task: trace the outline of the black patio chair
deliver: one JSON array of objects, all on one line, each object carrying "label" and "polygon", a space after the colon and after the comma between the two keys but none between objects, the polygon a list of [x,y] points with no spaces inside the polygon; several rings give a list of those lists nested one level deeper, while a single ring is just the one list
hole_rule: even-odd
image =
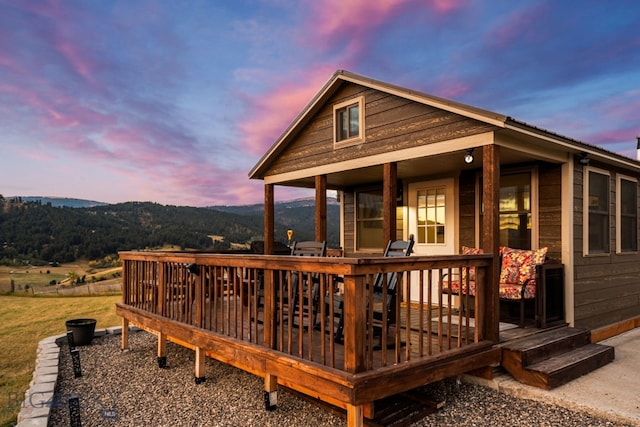
[{"label": "black patio chair", "polygon": [[[300,309],[302,309],[303,318],[307,317],[311,325],[315,325],[317,320],[320,288],[320,277],[319,273],[307,273],[299,271],[293,271],[291,274],[292,299],[291,310],[292,325],[296,325],[296,320],[300,315]],[[307,256],[322,257],[326,256],[326,241],[321,242],[313,241],[304,241],[300,242],[294,241],[291,250],[291,256]],[[311,294],[311,300],[308,298]]]},{"label": "black patio chair", "polygon": [[[395,323],[396,317],[396,302],[398,279],[398,272],[391,272],[389,273],[379,273],[375,276],[373,284],[373,328],[374,336],[380,336],[384,328],[383,322],[386,320],[386,327]],[[407,241],[401,240],[389,241],[383,255],[385,257],[395,257],[408,256],[412,254],[414,243],[414,237],[412,233]],[[340,343],[343,341],[344,317],[344,300],[343,295],[334,295],[334,316],[338,317],[338,324],[337,324],[334,337],[335,341]],[[325,301],[328,308],[328,298]],[[385,318],[384,311],[386,311],[386,319]]]}]

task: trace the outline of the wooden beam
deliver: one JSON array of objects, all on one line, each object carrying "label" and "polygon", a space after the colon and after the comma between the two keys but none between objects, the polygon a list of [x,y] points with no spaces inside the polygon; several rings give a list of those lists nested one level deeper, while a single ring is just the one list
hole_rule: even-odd
[{"label": "wooden beam", "polygon": [[363,276],[344,276],[344,350],[345,354],[344,367],[345,371],[352,373],[357,373],[365,370],[365,359],[364,355],[366,323],[366,305],[359,302],[366,301],[365,281]]},{"label": "wooden beam", "polygon": [[321,242],[327,240],[327,205],[326,201],[327,197],[326,195],[327,187],[327,175],[319,175],[315,177],[315,240]]},{"label": "wooden beam", "polygon": [[385,163],[383,167],[383,243],[385,246],[387,241],[397,239],[396,228],[397,187],[397,163],[393,162],[394,163]]},{"label": "wooden beam", "polygon": [[121,345],[121,350],[125,350],[129,348],[129,321],[128,319],[123,317],[122,320],[122,324]]},{"label": "wooden beam", "polygon": [[264,195],[264,254],[273,254],[273,246],[275,230],[274,229],[274,219],[275,215],[274,210],[274,188],[273,184],[265,184],[264,189],[265,194]]},{"label": "wooden beam", "polygon": [[202,382],[205,377],[205,352],[203,348],[196,346],[195,349],[195,373],[196,383]]},{"label": "wooden beam", "polygon": [[363,405],[353,405],[349,404],[347,407],[347,427],[360,427],[364,426],[363,411]]},{"label": "wooden beam", "polygon": [[499,338],[499,294],[498,289],[500,268],[499,263],[500,228],[499,223],[500,179],[500,147],[496,145],[487,145],[482,148],[483,156],[483,202],[484,206],[483,221],[483,249],[485,253],[492,253],[494,257],[491,266],[487,269],[484,299],[479,301],[480,307],[484,314],[482,323],[480,327],[482,335],[481,339],[497,342]]}]

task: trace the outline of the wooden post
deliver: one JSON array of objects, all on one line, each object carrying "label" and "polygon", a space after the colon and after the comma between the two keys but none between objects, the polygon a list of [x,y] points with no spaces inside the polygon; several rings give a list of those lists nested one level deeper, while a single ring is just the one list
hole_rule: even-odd
[{"label": "wooden post", "polygon": [[204,382],[206,378],[205,375],[205,351],[201,347],[195,346],[195,383],[200,384]]},{"label": "wooden post", "polygon": [[159,332],[157,334],[158,339],[157,346],[157,357],[158,365],[161,369],[166,367],[166,334]]},{"label": "wooden post", "polygon": [[357,373],[365,370],[365,361],[364,352],[365,348],[366,322],[366,300],[365,281],[363,276],[344,275],[344,350],[345,354],[344,369],[350,373]]},{"label": "wooden post", "polygon": [[273,184],[265,184],[264,189],[265,192],[264,197],[264,255],[273,254],[274,233],[274,188]]},{"label": "wooden post", "polygon": [[266,373],[264,380],[264,393],[265,409],[269,411],[274,411],[277,407],[277,377],[273,375]]},{"label": "wooden post", "polygon": [[327,240],[327,205],[326,201],[327,179],[326,175],[319,175],[315,177],[315,240],[321,242]]},{"label": "wooden post", "polygon": [[385,163],[383,167],[383,243],[385,246],[387,241],[397,239],[396,228],[397,187],[397,163]]},{"label": "wooden post", "polygon": [[363,411],[363,405],[355,405],[347,404],[347,426],[352,427],[360,427],[364,426]]},{"label": "wooden post", "polygon": [[123,350],[129,349],[129,320],[123,317],[122,319],[121,348]]},{"label": "wooden post", "polygon": [[482,312],[480,329],[483,336],[479,338],[499,342],[499,294],[498,290],[499,280],[499,246],[500,242],[499,217],[500,182],[500,147],[496,145],[485,145],[483,149],[483,202],[484,206],[483,219],[483,249],[485,253],[492,253],[494,256],[492,265],[487,270],[485,285],[484,300],[479,302]]}]

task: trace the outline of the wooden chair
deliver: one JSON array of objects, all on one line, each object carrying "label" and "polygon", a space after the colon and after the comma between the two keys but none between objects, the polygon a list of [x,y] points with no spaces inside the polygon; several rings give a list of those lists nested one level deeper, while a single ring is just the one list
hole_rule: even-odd
[{"label": "wooden chair", "polygon": [[[312,325],[316,325],[319,301],[320,285],[320,277],[318,273],[309,273],[294,271],[291,275],[292,296],[291,312],[292,324],[295,325],[295,320],[300,314],[301,305],[302,309],[303,318],[308,318]],[[326,241],[321,242],[313,241],[304,241],[300,242],[294,241],[291,250],[291,256],[303,256],[326,257]],[[311,287],[311,300],[309,300],[309,287]]]},{"label": "wooden chair", "polygon": [[[374,336],[378,336],[382,334],[385,318],[384,311],[386,311],[386,326],[394,324],[396,319],[396,303],[398,279],[398,272],[391,272],[389,273],[379,273],[375,276],[373,284],[373,324]],[[385,257],[398,257],[411,255],[415,241],[412,233],[407,241],[399,240],[389,241],[383,255]],[[344,315],[344,300],[342,295],[334,295],[334,310],[336,310],[338,321],[335,333],[335,339],[338,343],[343,341]],[[328,300],[326,303],[328,308]]]}]

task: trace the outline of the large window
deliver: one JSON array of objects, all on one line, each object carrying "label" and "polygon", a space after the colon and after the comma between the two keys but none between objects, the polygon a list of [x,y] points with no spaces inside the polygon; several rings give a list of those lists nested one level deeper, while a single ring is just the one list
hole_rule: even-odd
[{"label": "large window", "polygon": [[[532,203],[532,171],[521,172],[502,175],[500,179],[499,220],[500,246],[506,246],[519,249],[532,249],[532,230],[533,226]],[[480,213],[480,230],[482,230],[483,216],[482,210]],[[484,206],[482,200],[482,191],[479,191],[480,199],[480,206]],[[480,243],[482,246],[482,233],[480,233]]]},{"label": "large window", "polygon": [[363,97],[341,103],[334,106],[334,143],[338,144],[342,144],[354,142],[358,142],[363,139],[363,117],[364,113],[363,108]]},{"label": "large window", "polygon": [[637,194],[637,182],[634,178],[618,177],[616,194],[617,194],[617,228],[618,233],[617,238],[617,252],[637,252],[638,248],[638,217]]},{"label": "large window", "polygon": [[587,169],[587,181],[585,185],[585,211],[588,219],[584,222],[587,226],[586,234],[587,254],[606,254],[610,252],[610,200],[609,202],[610,193],[609,175],[603,172],[589,169]]},{"label": "large window", "polygon": [[383,196],[381,188],[380,190],[364,191],[356,193],[356,250],[369,249],[373,249],[378,250],[384,247],[383,240]]},{"label": "large window", "polygon": [[502,175],[500,183],[500,198],[499,202],[500,208],[499,222],[500,226],[500,242],[501,246],[507,246],[512,248],[527,249],[531,249],[532,212],[531,211],[531,173],[523,173],[507,175]]}]

